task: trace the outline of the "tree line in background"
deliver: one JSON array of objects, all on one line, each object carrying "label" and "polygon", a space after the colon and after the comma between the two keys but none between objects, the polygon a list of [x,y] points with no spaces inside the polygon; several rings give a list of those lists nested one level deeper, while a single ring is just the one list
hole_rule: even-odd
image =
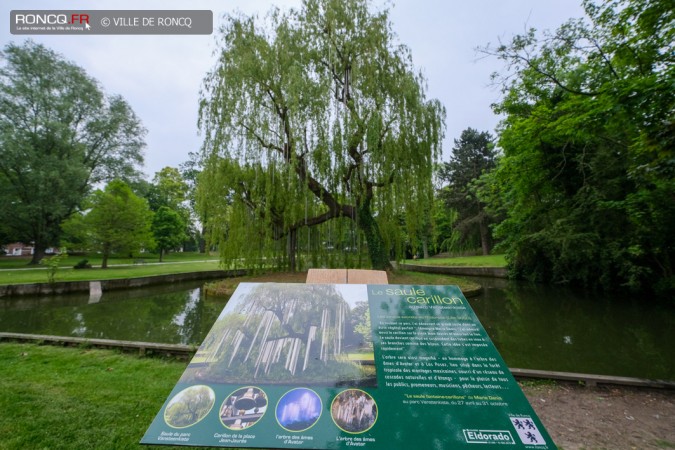
[{"label": "tree line in background", "polygon": [[[506,71],[493,77],[503,88],[503,99],[493,107],[503,117],[496,142],[500,155],[485,157],[492,141],[486,136],[481,140],[474,130],[466,130],[455,144],[453,156],[439,171],[441,178],[449,182],[438,195],[457,213],[454,230],[463,238],[468,223],[487,249],[481,226],[492,222],[492,236],[498,243],[497,249],[506,253],[513,275],[544,282],[570,283],[614,289],[625,288],[669,295],[675,290],[673,268],[675,225],[675,48],[675,12],[666,1],[626,0],[600,3],[584,2],[588,20],[570,20],[557,30],[539,35],[533,30],[497,47],[486,47],[481,51],[504,60],[507,66]],[[484,152],[472,148],[477,144]],[[483,171],[476,176],[475,167]],[[467,149],[472,157],[466,160]]]},{"label": "tree line in background", "polygon": [[[84,72],[38,44],[8,45],[3,54],[0,129],[0,237],[35,242],[38,251],[67,237],[73,243],[122,253],[141,246],[165,251],[183,245],[187,235],[208,238],[225,263],[296,269],[309,266],[388,268],[390,260],[445,251],[505,252],[513,275],[539,281],[672,293],[675,288],[672,263],[675,216],[675,124],[674,12],[667,1],[642,0],[584,1],[587,19],[571,20],[553,32],[530,32],[479,51],[505,61],[504,72],[493,75],[504,96],[493,108],[504,117],[495,134],[468,128],[455,141],[449,161],[437,162],[444,131],[445,109],[435,100],[426,99],[424,79],[413,69],[409,50],[395,41],[386,11],[371,12],[367,1],[307,0],[299,10],[272,10],[264,20],[238,15],[227,17],[221,36],[222,49],[216,67],[207,75],[200,104],[200,124],[206,144],[178,169],[164,168],[150,184],[138,176],[144,130],[122,98],[106,96]],[[112,223],[136,224],[125,229],[112,229]],[[109,183],[89,196],[93,186]]]},{"label": "tree line in background", "polygon": [[[8,44],[1,55],[4,63],[0,71],[0,237],[2,243],[21,241],[35,246],[31,264],[39,263],[48,247],[66,246],[74,250],[99,251],[103,256],[103,267],[112,253],[137,254],[142,249],[163,252],[189,245],[189,236],[194,236],[189,199],[189,183],[177,169],[168,167],[157,173],[152,183],[143,180],[138,168],[142,164],[145,128],[122,97],[105,95],[101,87],[79,67],[41,45],[27,41],[22,45]],[[92,191],[94,187],[105,184],[104,188]]]},{"label": "tree line in background", "polygon": [[671,2],[660,0],[615,0],[604,2],[583,2],[588,20],[571,20],[554,32],[537,37],[533,31],[513,39],[511,43],[483,50],[506,61],[508,72],[496,77],[503,87],[504,97],[495,107],[495,111],[506,116],[499,128],[499,145],[503,152],[496,169],[485,181],[485,198],[491,211],[504,214],[504,219],[493,230],[517,275],[543,281],[672,293],[675,289],[673,270],[675,243],[675,14]]},{"label": "tree line in background", "polygon": [[439,234],[440,246],[461,247],[461,243],[480,244],[485,253],[494,238],[498,250],[505,253],[513,275],[539,281],[657,293],[667,297],[675,291],[673,268],[675,227],[675,11],[669,1],[618,0],[599,3],[584,1],[587,19],[570,20],[557,30],[539,35],[534,29],[496,47],[485,47],[480,51],[505,61],[506,70],[493,76],[502,89],[503,99],[493,107],[503,118],[494,141],[490,135],[469,129],[456,141],[450,162],[442,164],[437,173],[445,185],[437,195],[445,208],[436,212],[437,224],[449,229]]},{"label": "tree line in background", "polygon": [[34,244],[33,263],[37,263],[45,254],[45,249],[59,242],[61,223],[77,210],[94,185],[115,178],[132,178],[137,176],[137,166],[142,163],[143,138],[145,131],[130,107],[121,97],[105,95],[97,83],[80,68],[41,45],[28,41],[23,45],[8,44],[2,53],[3,65],[0,69],[0,233],[3,243],[10,239]]},{"label": "tree line in background", "polygon": [[72,215],[62,223],[61,245],[73,250],[99,251],[102,256],[102,267],[106,269],[108,258],[113,254],[139,255],[141,251],[158,251],[160,263],[165,253],[172,250],[181,249],[196,250],[199,237],[193,225],[192,213],[187,204],[188,186],[177,168],[166,167],[155,174],[152,184],[141,179],[127,183],[120,179],[110,181],[103,189],[97,189],[91,195],[84,199],[80,210]]}]

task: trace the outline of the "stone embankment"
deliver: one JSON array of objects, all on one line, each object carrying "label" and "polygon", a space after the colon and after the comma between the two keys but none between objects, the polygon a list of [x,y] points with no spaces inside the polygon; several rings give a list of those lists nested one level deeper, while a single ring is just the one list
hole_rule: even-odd
[{"label": "stone embankment", "polygon": [[6,285],[0,286],[0,297],[28,295],[48,295],[72,293],[88,293],[93,294],[112,290],[143,287],[160,284],[168,284],[177,282],[197,280],[215,279],[242,276],[248,272],[244,270],[214,270],[208,271],[181,273],[121,279],[115,279],[95,281],[65,281],[50,283],[33,283]]}]

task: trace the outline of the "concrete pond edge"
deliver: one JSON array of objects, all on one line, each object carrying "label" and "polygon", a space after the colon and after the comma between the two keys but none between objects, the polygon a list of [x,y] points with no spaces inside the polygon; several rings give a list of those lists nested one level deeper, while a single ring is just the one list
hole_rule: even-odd
[{"label": "concrete pond edge", "polygon": [[219,270],[179,273],[131,278],[85,281],[60,281],[52,283],[33,283],[4,285],[0,286],[0,298],[12,296],[33,295],[53,295],[73,293],[88,293],[92,296],[100,296],[103,291],[132,288],[186,281],[237,277],[247,275],[249,271],[242,269],[240,270]]}]

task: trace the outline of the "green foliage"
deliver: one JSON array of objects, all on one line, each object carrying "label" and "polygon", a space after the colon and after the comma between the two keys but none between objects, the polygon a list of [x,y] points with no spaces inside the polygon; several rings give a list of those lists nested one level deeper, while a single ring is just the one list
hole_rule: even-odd
[{"label": "green foliage", "polygon": [[[194,179],[189,183],[180,170],[168,166],[155,173],[152,182],[142,180],[131,185],[136,194],[146,199],[152,212],[158,212],[163,206],[177,213],[180,217],[184,228],[180,234],[182,242],[171,243],[160,248],[167,249],[181,245],[185,248],[196,248],[195,242],[199,237],[199,232],[195,229],[193,220],[194,204]],[[196,176],[196,173],[188,172],[192,176]]]},{"label": "green foliage", "polygon": [[186,237],[185,230],[186,226],[183,217],[177,212],[165,206],[161,206],[154,214],[152,220],[152,231],[157,248],[160,252],[160,262],[162,261],[164,252],[168,250],[174,249],[180,245]]},{"label": "green foliage", "polygon": [[477,191],[476,181],[496,167],[497,152],[493,143],[494,139],[489,132],[482,132],[469,128],[463,131],[459,139],[455,139],[452,156],[449,161],[442,164],[438,172],[439,179],[447,184],[440,190],[438,194],[448,211],[439,214],[441,219],[446,219],[441,223],[447,226],[447,220],[453,216],[451,211],[456,212],[456,216],[451,221],[452,231],[444,236],[445,247],[456,249],[459,245],[471,248],[481,247],[484,255],[489,254],[492,248],[492,238],[489,226],[496,221],[490,214]]},{"label": "green foliage", "polygon": [[58,272],[60,262],[66,255],[67,257],[66,249],[62,247],[61,253],[45,258],[43,258],[39,263],[47,267],[47,274],[48,282],[51,284],[55,282],[57,272]]},{"label": "green foliage", "polygon": [[154,211],[158,211],[160,207],[164,206],[176,210],[181,209],[187,198],[188,186],[178,169],[166,166],[155,174],[148,195],[149,206]]},{"label": "green foliage", "polygon": [[366,307],[364,315],[359,316],[359,320],[354,327],[354,331],[362,336],[364,344],[372,344],[372,333],[370,317],[370,309]]},{"label": "green foliage", "polygon": [[195,217],[202,228],[194,229],[194,235],[198,250],[202,253],[206,253],[205,229],[204,224],[208,221],[206,212],[199,207],[198,201],[197,182],[203,167],[199,153],[194,152],[190,152],[188,160],[184,162],[180,165],[180,171],[187,188],[187,204],[191,217]]},{"label": "green foliage", "polygon": [[12,238],[25,242],[35,242],[34,264],[44,256],[44,250],[51,245],[58,245],[61,234],[60,224],[79,207],[93,184],[116,177],[127,178],[136,176],[135,166],[142,163],[143,136],[145,132],[129,105],[119,96],[106,96],[95,80],[91,78],[79,67],[41,45],[28,41],[22,45],[8,44],[1,55],[3,64],[0,68],[0,223]]},{"label": "green foliage", "polygon": [[210,411],[214,404],[215,398],[211,389],[206,386],[193,386],[178,394],[166,408],[164,416],[167,423],[171,426],[177,428],[184,428],[193,425],[199,421]]},{"label": "green foliage", "polygon": [[489,181],[489,189],[499,194],[499,206],[508,209],[508,218],[495,229],[513,269],[525,277],[562,283],[571,282],[615,288],[625,286],[635,289],[672,289],[674,247],[672,227],[675,221],[675,117],[674,25],[675,13],[668,1],[618,0],[598,4],[588,1],[584,3],[589,20],[571,20],[555,32],[538,37],[533,30],[489,52],[506,61],[511,72],[502,79],[505,96],[495,109],[506,116],[500,127],[500,145],[505,151],[497,172]]},{"label": "green foliage", "polygon": [[75,269],[91,269],[92,267],[93,266],[89,263],[88,259],[83,259],[81,260],[72,267]]},{"label": "green foliage", "polygon": [[151,227],[152,214],[145,200],[135,195],[127,184],[119,180],[114,180],[109,183],[104,190],[98,190],[93,193],[90,199],[91,209],[81,218],[73,219],[77,221],[81,220],[86,224],[87,234],[83,239],[88,243],[90,248],[101,252],[103,258],[101,266],[106,269],[108,258],[112,253],[117,252],[128,254],[138,253],[143,248],[152,247],[154,243],[152,238]]},{"label": "green foliage", "polygon": [[[212,241],[218,243],[226,264],[243,257],[254,263],[266,258],[295,269],[300,247],[307,237],[306,253],[312,264],[331,264],[333,256],[322,250],[351,233],[355,244],[365,238],[371,267],[388,268],[391,248],[398,252],[402,247],[399,219],[404,214],[407,234],[415,238],[428,228],[432,192],[431,181],[432,163],[439,153],[444,127],[444,109],[437,101],[425,99],[424,79],[414,71],[408,49],[394,42],[386,11],[371,13],[365,0],[311,0],[304,3],[301,10],[286,13],[273,9],[264,21],[244,16],[228,16],[222,32],[222,49],[216,68],[206,77],[199,122],[205,133],[204,169],[199,179],[199,209],[203,211]],[[339,227],[339,237],[331,233]]]}]

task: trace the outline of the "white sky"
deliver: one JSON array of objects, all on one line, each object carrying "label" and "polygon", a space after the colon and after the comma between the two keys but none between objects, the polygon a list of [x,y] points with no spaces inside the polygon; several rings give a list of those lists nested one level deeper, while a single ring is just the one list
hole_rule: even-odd
[{"label": "white sky", "polygon": [[[202,142],[197,132],[197,112],[200,87],[204,76],[213,66],[216,32],[209,36],[14,36],[9,33],[9,13],[14,9],[122,10],[127,9],[197,9],[212,10],[214,14],[214,31],[218,29],[223,13],[235,11],[263,15],[274,5],[284,8],[301,5],[301,0],[196,0],[190,1],[164,0],[68,0],[3,0],[0,13],[0,42],[3,48],[10,41],[21,43],[28,37],[51,48],[83,68],[91,76],[98,80],[107,93],[121,95],[128,101],[147,129],[144,171],[151,179],[155,172],[166,166],[176,167],[187,159],[188,152],[198,150]],[[584,15],[578,0],[400,0],[390,6],[390,18],[399,40],[411,49],[415,67],[423,71],[428,83],[428,98],[438,98],[447,109],[447,126],[443,160],[447,160],[455,138],[467,127],[493,132],[499,118],[492,113],[490,105],[500,99],[499,89],[490,85],[490,74],[503,66],[495,58],[481,59],[475,48],[500,40],[506,41],[530,27],[553,30],[568,19]],[[375,0],[374,5],[383,5],[382,0]]]}]

